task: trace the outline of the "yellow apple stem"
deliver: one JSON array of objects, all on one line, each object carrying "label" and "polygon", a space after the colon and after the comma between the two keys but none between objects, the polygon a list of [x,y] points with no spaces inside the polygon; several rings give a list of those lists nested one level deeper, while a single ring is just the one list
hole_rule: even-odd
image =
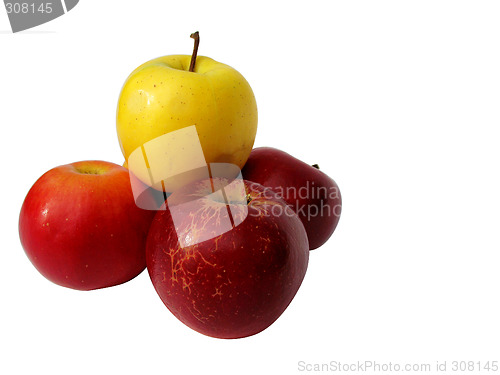
[{"label": "yellow apple stem", "polygon": [[194,71],[196,60],[197,54],[200,41],[199,33],[197,30],[196,32],[191,34],[190,37],[194,39],[194,47],[190,63],[189,71],[191,72],[195,72]]}]

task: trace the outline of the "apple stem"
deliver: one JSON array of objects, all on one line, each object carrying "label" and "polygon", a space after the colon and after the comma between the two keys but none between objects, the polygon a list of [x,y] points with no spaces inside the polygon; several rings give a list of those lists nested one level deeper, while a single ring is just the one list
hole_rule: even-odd
[{"label": "apple stem", "polygon": [[318,164],[314,164],[311,166],[319,170],[320,168]]},{"label": "apple stem", "polygon": [[247,194],[246,196],[247,204],[249,204],[250,203],[252,199],[250,194]]},{"label": "apple stem", "polygon": [[194,39],[194,47],[190,63],[189,71],[191,72],[195,72],[194,71],[196,60],[197,54],[200,41],[199,33],[197,30],[196,32],[191,34],[190,37]]}]

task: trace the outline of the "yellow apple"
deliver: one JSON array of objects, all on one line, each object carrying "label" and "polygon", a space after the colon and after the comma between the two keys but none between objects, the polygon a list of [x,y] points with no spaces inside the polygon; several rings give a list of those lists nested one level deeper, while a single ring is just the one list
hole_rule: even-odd
[{"label": "yellow apple", "polygon": [[[117,109],[117,130],[121,149],[130,170],[144,182],[160,190],[172,191],[195,177],[204,177],[203,173],[194,174],[187,172],[214,163],[229,163],[242,168],[252,150],[257,128],[257,105],[252,89],[243,76],[233,68],[210,58],[194,54],[195,62],[194,71],[189,71],[192,55],[173,55],[156,58],[141,65],[131,73],[125,82],[120,94]],[[153,163],[159,168],[168,169],[152,177]],[[185,178],[178,177],[184,172]]]}]

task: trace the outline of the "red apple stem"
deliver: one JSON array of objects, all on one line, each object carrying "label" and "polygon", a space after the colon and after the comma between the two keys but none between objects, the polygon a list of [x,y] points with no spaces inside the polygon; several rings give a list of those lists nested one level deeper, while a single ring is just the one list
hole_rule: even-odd
[{"label": "red apple stem", "polygon": [[320,168],[318,164],[314,164],[311,166],[319,170]]},{"label": "red apple stem", "polygon": [[246,196],[247,204],[249,204],[250,203],[252,199],[250,194],[247,194]]},{"label": "red apple stem", "polygon": [[196,32],[191,34],[190,37],[194,39],[194,47],[190,63],[189,71],[192,72],[194,72],[197,54],[200,41],[199,33],[197,30]]}]

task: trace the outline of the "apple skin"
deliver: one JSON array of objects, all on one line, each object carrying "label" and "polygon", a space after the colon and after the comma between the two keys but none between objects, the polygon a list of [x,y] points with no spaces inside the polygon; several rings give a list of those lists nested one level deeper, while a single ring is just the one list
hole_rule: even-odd
[{"label": "apple skin", "polygon": [[[241,180],[251,201],[238,202],[230,183],[225,189],[229,204],[222,203],[213,198],[209,180],[195,182],[181,191],[174,192],[167,200],[176,202],[195,199],[196,204],[188,204],[184,212],[182,205],[175,206],[175,210],[180,210],[181,219],[174,224],[171,201],[167,210],[158,212],[152,224],[147,241],[147,268],[154,287],[167,308],[182,322],[191,328],[207,336],[229,339],[246,337],[260,332],[268,327],[280,316],[290,303],[298,290],[306,273],[309,256],[307,237],[303,226],[294,212],[269,189],[257,184]],[[198,243],[196,239],[207,233],[215,233],[214,228],[230,209],[234,217],[244,218],[241,223],[224,233]],[[188,240],[188,246],[180,246],[182,240]],[[246,216],[237,216],[248,210]],[[225,179],[213,178],[212,181],[220,181]]]},{"label": "apple skin", "polygon": [[143,210],[136,206],[130,184],[128,170],[118,165],[103,161],[83,161],[53,168],[38,179],[29,191],[22,205],[19,221],[19,232],[22,245],[29,259],[42,275],[58,285],[79,290],[89,290],[107,287],[127,282],[145,270],[145,246],[148,229],[156,212]]},{"label": "apple skin", "polygon": [[[117,108],[116,126],[121,149],[127,162],[132,152],[148,142],[171,132],[195,125],[206,163],[226,163],[235,164],[241,169],[249,156],[256,136],[258,116],[255,96],[250,86],[243,76],[232,67],[204,56],[197,56],[194,72],[189,71],[191,55],[168,55],[151,60],[141,65],[132,72],[126,80],[120,93]],[[132,172],[145,183],[150,184],[148,170],[133,168]],[[185,160],[184,170],[191,170],[190,160]],[[172,192],[174,188],[167,190]]]},{"label": "apple skin", "polygon": [[315,249],[323,245],[331,236],[335,230],[339,221],[342,207],[342,200],[339,188],[335,181],[317,168],[305,163],[283,151],[269,147],[260,147],[252,150],[249,158],[242,171],[243,178],[263,185],[272,188],[279,196],[285,200],[298,215],[304,225],[308,236],[310,250]]}]

